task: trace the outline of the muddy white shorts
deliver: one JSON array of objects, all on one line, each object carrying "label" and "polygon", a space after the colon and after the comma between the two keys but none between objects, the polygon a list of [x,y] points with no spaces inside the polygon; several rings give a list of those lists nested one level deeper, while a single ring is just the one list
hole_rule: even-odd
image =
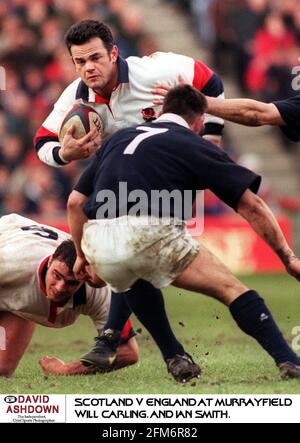
[{"label": "muddy white shorts", "polygon": [[178,221],[172,224],[163,219],[140,217],[125,216],[116,219],[92,220],[85,224],[82,242],[82,248],[87,260],[91,265],[97,275],[110,285],[115,292],[122,292],[128,290],[139,278],[147,281],[157,288],[165,287],[171,284],[195,258],[199,250],[199,244],[189,233],[184,222]]}]

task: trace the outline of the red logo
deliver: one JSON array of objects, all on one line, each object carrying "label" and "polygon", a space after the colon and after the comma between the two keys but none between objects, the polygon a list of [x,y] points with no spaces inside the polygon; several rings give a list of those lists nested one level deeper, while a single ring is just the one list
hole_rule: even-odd
[{"label": "red logo", "polygon": [[144,108],[141,112],[143,118],[147,123],[156,120],[157,117],[156,116],[154,109],[149,107],[150,108]]}]

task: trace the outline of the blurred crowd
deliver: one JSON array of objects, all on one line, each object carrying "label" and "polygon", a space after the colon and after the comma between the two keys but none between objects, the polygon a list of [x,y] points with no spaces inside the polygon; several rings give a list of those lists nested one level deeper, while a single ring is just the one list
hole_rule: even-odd
[{"label": "blurred crowd", "polygon": [[[190,15],[201,46],[207,48],[211,54],[212,64],[217,72],[222,75],[228,75],[236,80],[242,95],[267,102],[280,100],[300,93],[300,0],[163,0],[183,10]],[[290,213],[300,213],[300,199],[295,197],[274,195],[269,183],[264,179],[260,194],[269,204],[275,212],[284,210]],[[239,156],[238,151],[230,139],[224,142],[226,148],[231,147],[231,155],[240,163],[249,168],[255,170],[259,173],[261,167],[259,158],[254,154]],[[205,208],[208,214],[216,215],[223,214],[226,210],[223,204],[212,194],[207,191]],[[289,144],[285,137],[283,146],[292,152],[299,150],[298,144]],[[277,130],[277,134],[281,137],[281,133]]]},{"label": "blurred crowd", "polygon": [[243,92],[249,93],[254,97],[266,101],[272,101],[285,98],[299,92],[300,84],[297,80],[300,72],[300,0],[164,0],[183,8],[190,13],[202,45],[205,45],[212,50],[216,70],[220,73],[233,72]]},{"label": "blurred crowd", "polygon": [[[95,18],[107,22],[112,28],[122,56],[150,54],[157,49],[152,37],[145,33],[143,24],[144,18],[139,7],[133,6],[130,0],[16,0],[0,1],[0,215],[12,212],[16,212],[46,219],[64,216],[66,199],[84,164],[76,161],[63,168],[55,169],[42,164],[37,158],[33,146],[33,135],[51,110],[53,105],[65,87],[76,78],[72,62],[63,42],[64,34],[71,24],[84,18]],[[268,101],[284,98],[294,93],[291,87],[293,77],[296,88],[300,51],[300,0],[190,0],[164,0],[182,8],[191,15],[202,46],[206,46],[213,53],[215,69],[221,74],[234,74],[242,90],[254,97]],[[223,211],[219,204],[212,198],[207,204],[213,215]],[[5,70],[5,91],[3,87],[3,66]],[[225,144],[230,147],[232,140]],[[293,74],[292,67],[296,67]]]},{"label": "blurred crowd", "polygon": [[33,139],[35,132],[52,109],[53,105],[65,87],[76,78],[74,67],[63,42],[65,31],[74,23],[82,19],[93,18],[105,21],[112,28],[122,56],[150,54],[156,49],[152,38],[143,32],[143,17],[139,8],[133,6],[125,0],[29,0],[0,1],[0,66],[5,68],[5,91],[2,75],[0,89],[0,215],[12,212],[16,212],[43,218],[48,217],[56,218],[65,214],[66,199],[83,166],[76,161],[61,169],[51,168],[43,164],[37,159],[33,146]]}]

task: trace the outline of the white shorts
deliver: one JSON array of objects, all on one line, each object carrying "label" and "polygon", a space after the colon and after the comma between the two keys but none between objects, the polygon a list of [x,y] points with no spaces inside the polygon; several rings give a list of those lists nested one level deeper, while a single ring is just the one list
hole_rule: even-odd
[{"label": "white shorts", "polygon": [[147,217],[137,217],[126,216],[115,219],[91,220],[85,224],[82,242],[82,249],[87,260],[91,265],[97,275],[110,285],[115,292],[123,292],[131,288],[139,278],[147,281],[157,288],[165,287],[171,284],[195,258],[199,250],[199,244],[189,233],[184,222],[179,221],[175,224],[166,224],[163,219],[151,219]]}]

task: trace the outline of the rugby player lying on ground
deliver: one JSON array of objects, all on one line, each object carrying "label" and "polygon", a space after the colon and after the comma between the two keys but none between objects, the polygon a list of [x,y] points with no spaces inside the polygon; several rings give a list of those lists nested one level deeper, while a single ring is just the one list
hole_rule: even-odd
[{"label": "rugby player lying on ground", "polygon": [[[76,253],[74,245],[67,234],[54,228],[40,224],[15,214],[11,214],[0,219],[0,247],[1,255],[0,278],[1,285],[0,302],[0,327],[4,328],[5,334],[5,350],[0,349],[0,376],[11,377],[16,369],[31,339],[37,324],[53,328],[62,328],[73,324],[81,314],[89,316],[93,322],[98,332],[102,330],[108,315],[110,300],[110,289],[99,279],[93,280],[95,288],[75,279],[72,269],[76,258]],[[122,333],[122,343],[117,350],[117,359],[113,369],[120,368],[136,363],[138,359],[138,348],[130,322],[128,321]],[[45,374],[60,375],[75,375],[96,373],[97,369],[84,367],[78,360],[67,364],[56,358],[45,357],[40,360],[40,364]]]}]

